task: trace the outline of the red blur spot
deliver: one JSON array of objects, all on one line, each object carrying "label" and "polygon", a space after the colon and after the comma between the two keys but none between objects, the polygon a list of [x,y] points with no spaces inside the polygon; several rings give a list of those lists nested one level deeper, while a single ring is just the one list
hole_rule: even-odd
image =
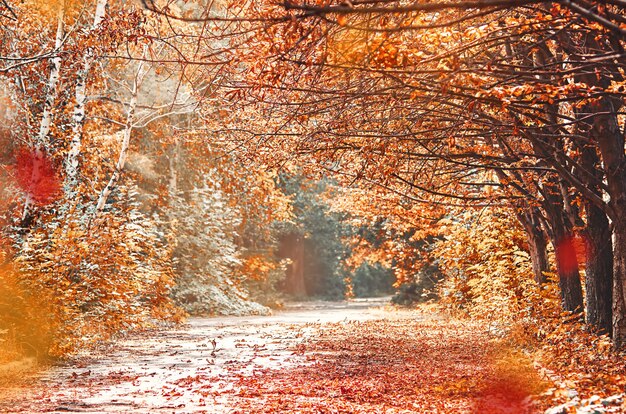
[{"label": "red blur spot", "polygon": [[557,262],[561,274],[576,274],[578,271],[578,259],[575,238],[573,237],[569,237],[564,239],[556,246],[555,251]]},{"label": "red blur spot", "polygon": [[577,234],[573,240],[575,250],[580,263],[582,264],[586,263],[588,259],[595,257],[597,253],[594,249],[588,236],[584,234]]},{"label": "red blur spot", "polygon": [[22,148],[16,153],[15,178],[18,186],[32,198],[32,201],[40,205],[46,205],[51,203],[60,196],[61,184],[57,168],[46,154],[35,150]]},{"label": "red blur spot", "polygon": [[528,399],[530,394],[521,380],[512,379],[503,379],[497,380],[487,385],[479,394],[474,404],[472,412],[488,414],[523,414],[532,412],[532,408]]}]

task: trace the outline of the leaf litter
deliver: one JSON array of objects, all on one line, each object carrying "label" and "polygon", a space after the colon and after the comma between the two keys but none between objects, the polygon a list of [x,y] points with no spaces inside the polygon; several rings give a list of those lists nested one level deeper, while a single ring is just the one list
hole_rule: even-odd
[{"label": "leaf litter", "polygon": [[304,304],[273,316],[193,318],[182,328],[141,332],[101,348],[97,354],[86,355],[45,372],[33,386],[21,390],[21,395],[0,403],[0,410],[8,412],[103,412],[137,413],[156,412],[195,413],[275,413],[292,412],[315,413],[531,413],[540,411],[532,396],[542,392],[547,386],[525,358],[503,347],[480,322],[460,321],[425,311],[381,308],[382,301],[353,301],[349,302]]}]

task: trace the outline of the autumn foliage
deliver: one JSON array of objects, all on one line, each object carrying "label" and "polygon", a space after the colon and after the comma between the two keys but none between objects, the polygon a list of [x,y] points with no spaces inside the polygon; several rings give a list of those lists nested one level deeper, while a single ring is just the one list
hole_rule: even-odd
[{"label": "autumn foliage", "polygon": [[[181,321],[187,311],[202,309],[204,313],[268,312],[266,308],[248,300],[248,279],[262,284],[274,268],[280,277],[281,268],[273,254],[274,241],[270,223],[289,218],[289,202],[276,187],[272,175],[262,170],[242,171],[203,129],[198,109],[203,98],[193,93],[193,88],[214,69],[194,64],[195,74],[176,78],[185,65],[181,55],[197,49],[185,42],[185,35],[166,40],[160,36],[167,31],[175,37],[176,25],[133,5],[102,0],[92,3],[74,1],[2,3],[1,56],[42,55],[2,67],[0,83],[2,90],[2,201],[3,281],[0,341],[7,346],[7,354],[64,357],[134,329]],[[193,298],[204,302],[197,309],[187,303]],[[225,36],[221,31],[211,35],[215,39]]]},{"label": "autumn foliage", "polygon": [[[40,314],[31,298],[45,298],[47,312],[32,325],[7,313],[0,314],[0,333],[19,347],[58,357],[132,329],[180,319],[184,309],[205,314],[264,312],[268,309],[249,300],[271,292],[303,263],[305,247],[321,246],[297,215],[305,210],[299,197],[307,189],[287,190],[281,177],[310,176],[314,183],[332,183],[323,203],[308,211],[318,218],[318,233],[339,238],[337,229],[323,228],[331,215],[353,226],[342,242],[324,246],[337,292],[358,291],[347,274],[367,265],[392,269],[397,285],[419,284],[431,268],[443,279],[427,293],[437,292],[445,309],[488,324],[495,334],[569,377],[579,372],[579,386],[595,381],[606,394],[623,386],[623,367],[617,362],[626,345],[626,154],[624,147],[626,12],[623,1],[521,1],[409,2],[389,0],[355,1],[165,1],[118,2],[108,1],[0,1],[1,199],[4,281],[2,296],[20,298],[3,306],[21,308],[24,315]],[[506,392],[518,379],[508,379],[491,387],[517,404],[524,394]],[[291,293],[304,294],[307,288],[301,279]],[[336,391],[350,397],[354,383]],[[295,257],[278,257],[281,247]],[[476,409],[489,410],[487,398]]]}]

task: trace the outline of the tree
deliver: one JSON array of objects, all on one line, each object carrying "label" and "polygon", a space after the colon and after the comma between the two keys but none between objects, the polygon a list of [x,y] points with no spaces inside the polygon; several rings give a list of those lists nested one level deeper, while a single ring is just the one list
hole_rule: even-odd
[{"label": "tree", "polygon": [[[85,118],[85,109],[87,97],[87,86],[91,68],[94,60],[93,49],[90,45],[86,45],[82,62],[82,66],[78,71],[76,79],[74,111],[72,121],[72,134],[70,146],[66,161],[65,171],[66,177],[65,189],[68,198],[72,198],[74,189],[77,184],[77,179],[79,158],[82,142],[83,129]],[[105,16],[108,0],[98,0],[96,6],[90,32],[95,32]]]},{"label": "tree", "polygon": [[[571,241],[581,219],[574,206],[583,199],[602,210],[613,221],[613,238],[620,240],[622,213],[611,205],[622,198],[620,164],[624,153],[617,109],[623,99],[617,89],[621,83],[619,52],[625,35],[619,24],[623,10],[619,4],[589,9],[577,2],[555,3],[550,9],[537,2],[441,3],[406,5],[387,1],[370,3],[314,5],[289,2],[279,5],[264,4],[248,16],[249,21],[263,21],[255,35],[244,34],[254,47],[241,53],[241,64],[256,61],[239,79],[249,86],[245,93],[264,108],[267,120],[259,130],[248,128],[249,137],[259,137],[268,148],[288,144],[305,159],[331,166],[343,175],[373,182],[431,204],[445,198],[468,205],[527,197],[529,188],[532,200],[526,211],[541,211],[543,228],[550,234],[557,253],[557,265],[565,310],[580,310],[582,301],[576,256]],[[619,244],[614,244],[614,303],[613,333],[616,348],[622,345],[622,269]],[[593,147],[602,161],[596,173],[580,167],[572,147]],[[576,133],[576,126],[591,119],[600,120],[607,132],[588,140]],[[602,309],[606,320],[606,287],[601,295],[587,297],[591,315]],[[480,185],[484,171],[520,171],[520,179],[510,174]],[[597,100],[607,102],[581,119],[571,115],[579,108]],[[590,220],[602,238],[588,238],[599,246],[608,244],[603,220]],[[589,284],[612,277],[603,271],[595,276],[591,265],[588,269]],[[481,191],[494,185],[516,191],[486,195]],[[580,48],[590,44],[584,34],[600,40],[593,50],[586,49],[584,62]],[[612,199],[610,203],[587,186],[590,181]],[[595,73],[602,82],[578,79],[586,73]],[[542,268],[543,253],[536,253],[537,269]],[[611,176],[611,185],[603,185],[601,178]],[[606,323],[590,321],[606,331]],[[526,145],[514,144],[522,138]],[[284,137],[298,138],[290,143]]]},{"label": "tree", "polygon": [[[41,312],[46,318],[40,329],[46,341],[40,352],[61,356],[126,330],[149,325],[156,320],[179,320],[181,313],[170,296],[178,279],[176,260],[186,256],[176,249],[178,236],[182,246],[193,246],[184,230],[176,234],[169,221],[173,209],[180,207],[195,224],[206,219],[207,211],[195,209],[189,200],[223,211],[212,216],[211,229],[234,229],[219,240],[217,234],[199,239],[206,244],[218,240],[227,247],[215,252],[210,265],[228,262],[228,269],[217,276],[227,295],[244,297],[242,264],[231,258],[245,258],[246,251],[236,236],[242,221],[236,197],[254,185],[261,187],[250,195],[257,198],[258,218],[251,202],[245,217],[258,224],[289,211],[280,197],[272,197],[272,202],[260,207],[264,197],[278,193],[264,174],[250,177],[227,166],[190,165],[188,174],[198,179],[189,190],[198,196],[183,198],[175,189],[168,193],[170,171],[167,155],[176,145],[172,137],[189,139],[200,149],[207,138],[192,111],[203,96],[190,97],[190,84],[200,90],[208,75],[219,73],[220,68],[186,59],[198,51],[198,43],[190,43],[176,34],[176,25],[127,5],[102,1],[45,4],[27,1],[8,8],[13,16],[1,30],[2,91],[15,103],[1,137],[8,150],[25,148],[12,157],[2,152],[2,163],[11,174],[1,177],[8,191],[19,188],[38,204],[37,209],[26,207],[30,220],[23,220],[18,232],[12,225],[20,219],[13,213],[24,204],[2,192],[3,234],[16,252],[10,259],[16,270],[12,275],[20,289],[12,289],[25,297],[44,298],[51,308]],[[207,170],[215,180],[231,181],[218,202],[219,186],[206,186]],[[163,168],[148,178],[145,174],[156,164]],[[34,157],[32,148],[39,148],[44,157]],[[215,301],[225,295],[221,290],[210,297]],[[273,257],[256,262],[273,264]],[[206,96],[211,96],[210,86],[204,84]],[[248,310],[261,308],[248,303]],[[64,181],[66,192],[59,192]]]},{"label": "tree", "polygon": [[[577,162],[569,153],[570,143],[590,144],[571,130],[579,121],[569,115],[577,105],[583,105],[601,89],[597,82],[577,82],[577,73],[587,73],[587,67],[573,58],[572,47],[564,48],[562,37],[585,38],[566,30],[554,40],[554,33],[572,21],[587,19],[596,22],[587,31],[605,40],[603,46],[593,51],[595,72],[619,83],[619,60],[601,57],[604,52],[613,57],[624,33],[615,24],[621,10],[618,5],[598,13],[581,8],[575,3],[547,10],[540,5],[533,6],[533,16],[520,10],[510,11],[496,7],[480,12],[455,13],[449,9],[457,6],[444,4],[401,6],[390,1],[379,5],[327,6],[285,4],[286,13],[304,21],[303,26],[311,29],[304,41],[290,25],[273,31],[283,30],[288,41],[281,45],[274,66],[285,73],[285,66],[299,75],[290,76],[297,84],[289,87],[292,101],[299,102],[298,109],[308,106],[318,119],[316,124],[332,127],[326,130],[315,128],[306,136],[333,136],[332,141],[312,146],[312,139],[300,144],[306,151],[340,152],[358,152],[361,170],[349,175],[364,176],[386,184],[385,175],[367,176],[369,171],[380,172],[381,154],[389,154],[391,174],[414,189],[458,199],[460,189],[455,178],[460,176],[476,189],[476,181],[466,180],[481,170],[510,170],[510,160],[500,150],[516,148],[510,141],[521,137],[529,143],[529,150],[514,153],[524,164],[514,166],[542,183],[537,168],[544,169],[552,176],[549,186],[533,185],[543,203],[546,227],[553,239],[565,308],[573,312],[582,306],[582,295],[578,278],[578,267],[571,241],[576,220],[571,201],[580,197],[599,207],[618,224],[623,214],[616,216],[602,198],[587,189],[585,178],[598,182],[598,177],[576,168]],[[614,132],[592,140],[591,145],[602,155],[602,146],[612,145],[612,154],[623,154],[623,143]],[[411,47],[428,45],[429,40],[443,51],[433,51],[417,65],[412,63]],[[428,114],[430,118],[422,132],[397,120],[403,111],[407,119],[414,122],[416,113]],[[452,177],[447,186],[433,187],[420,185],[429,180],[414,172],[435,169],[438,182]],[[392,139],[402,134],[424,149],[392,147]],[[265,65],[264,88],[276,89],[272,70]],[[418,24],[435,8],[442,11],[436,23]],[[398,166],[398,152],[413,157],[412,167]],[[602,112],[617,115],[614,105],[585,116],[602,119]],[[621,199],[621,189],[605,187],[612,200]],[[477,27],[484,13],[496,18],[492,23]],[[465,175],[449,163],[476,167]],[[594,315],[604,300],[589,297]],[[546,67],[565,67],[570,72],[545,72]],[[372,95],[386,100],[384,108],[378,109]],[[327,111],[333,118],[320,122],[320,111]],[[352,45],[351,49],[337,46],[335,38]],[[477,201],[477,197],[460,192],[465,201]],[[621,333],[614,332],[615,345],[621,347]],[[317,76],[306,77],[312,65],[317,67]],[[364,42],[349,33],[364,31]],[[448,135],[461,124],[465,133]],[[517,6],[517,3],[503,2],[489,6]],[[461,30],[453,29],[451,22],[463,22]],[[511,31],[504,27],[507,21],[517,23]],[[350,71],[360,74],[360,79],[349,79]],[[619,309],[621,300],[617,293],[613,305]],[[273,103],[274,111],[284,102],[281,98]],[[329,74],[328,83],[319,81],[325,72]],[[461,32],[471,41],[460,44]],[[618,313],[614,319],[613,328],[622,320]],[[329,97],[336,96],[337,104],[329,105]],[[513,41],[502,42],[506,31]],[[363,75],[376,74],[363,84]],[[441,172],[442,161],[447,161],[446,173]],[[606,118],[602,125],[618,125]],[[414,160],[430,160],[417,167]],[[615,274],[615,280],[620,281],[624,271]],[[488,139],[494,129],[498,140]],[[464,2],[463,8],[479,5]],[[601,142],[614,135],[610,144]],[[337,49],[343,53],[333,61]],[[320,25],[330,28],[315,31]],[[371,137],[385,140],[379,144]],[[594,280],[591,267],[587,274]],[[459,39],[459,43],[451,43],[449,39]],[[565,63],[564,54],[572,57]],[[483,144],[477,152],[476,142]],[[599,173],[608,178],[609,171]],[[528,163],[529,156],[537,160]],[[433,29],[442,27],[436,34]]]},{"label": "tree", "polygon": [[348,234],[348,230],[338,214],[331,212],[328,205],[323,199],[323,194],[330,184],[327,179],[312,180],[300,175],[281,174],[280,179],[280,186],[288,197],[292,197],[293,217],[292,222],[283,223],[279,228],[280,256],[290,260],[284,285],[284,291],[296,297],[323,297],[335,299],[343,298],[346,288],[344,279],[349,276],[342,263],[347,253],[341,238]]}]

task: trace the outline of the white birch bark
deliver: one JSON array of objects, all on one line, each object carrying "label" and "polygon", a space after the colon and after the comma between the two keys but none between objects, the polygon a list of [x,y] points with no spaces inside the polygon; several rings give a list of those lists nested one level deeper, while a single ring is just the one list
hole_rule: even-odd
[{"label": "white birch bark", "polygon": [[[52,65],[47,84],[41,120],[39,130],[34,144],[33,167],[30,180],[33,183],[41,177],[41,161],[44,155],[44,151],[48,146],[48,137],[52,121],[52,110],[57,94],[57,87],[60,74],[62,60],[60,54],[63,45],[64,35],[64,20],[65,2],[62,0],[59,4],[59,8],[57,16],[57,28],[55,38],[55,46],[54,51],[57,55],[51,60]],[[34,202],[31,194],[27,192],[22,216],[22,220],[26,219]]]},{"label": "white birch bark", "polygon": [[52,60],[52,66],[47,85],[47,94],[44,101],[44,105],[42,119],[40,123],[40,127],[35,146],[42,149],[47,147],[47,139],[50,129],[52,121],[52,108],[57,95],[57,86],[60,74],[62,60],[60,54],[63,45],[64,31],[64,1],[61,1],[59,5],[56,36],[55,39],[55,52],[57,55]]},{"label": "white birch bark", "polygon": [[123,136],[122,143],[118,159],[114,171],[107,184],[101,192],[98,199],[96,207],[96,212],[102,211],[108,198],[118,182],[125,165],[130,144],[130,140],[132,133],[137,100],[136,87],[133,90],[133,95],[129,103],[128,113]]},{"label": "white birch bark", "polygon": [[[137,72],[135,76],[131,90],[131,98],[128,105],[128,109],[119,156],[115,166],[115,169],[109,181],[100,194],[96,206],[95,215],[102,211],[108,198],[118,182],[125,165],[130,145],[130,141],[134,127],[136,107],[139,88],[147,72],[143,70],[145,61],[141,61],[138,66]],[[147,54],[148,47],[145,46],[143,56],[145,57]]]},{"label": "white birch bark", "polygon": [[[72,122],[72,136],[70,144],[70,148],[67,156],[65,170],[66,174],[65,191],[68,198],[73,198],[77,183],[79,158],[81,150],[83,129],[85,117],[85,112],[87,81],[94,59],[92,49],[88,49],[83,58],[83,65],[77,75],[77,80],[75,94],[75,105]],[[91,30],[96,29],[102,21],[104,17],[108,0],[98,0]]]},{"label": "white birch bark", "polygon": [[180,142],[179,137],[175,135],[175,142],[174,147],[172,153],[169,158],[170,175],[169,186],[170,197],[173,199],[178,193],[178,166],[179,162]]}]

